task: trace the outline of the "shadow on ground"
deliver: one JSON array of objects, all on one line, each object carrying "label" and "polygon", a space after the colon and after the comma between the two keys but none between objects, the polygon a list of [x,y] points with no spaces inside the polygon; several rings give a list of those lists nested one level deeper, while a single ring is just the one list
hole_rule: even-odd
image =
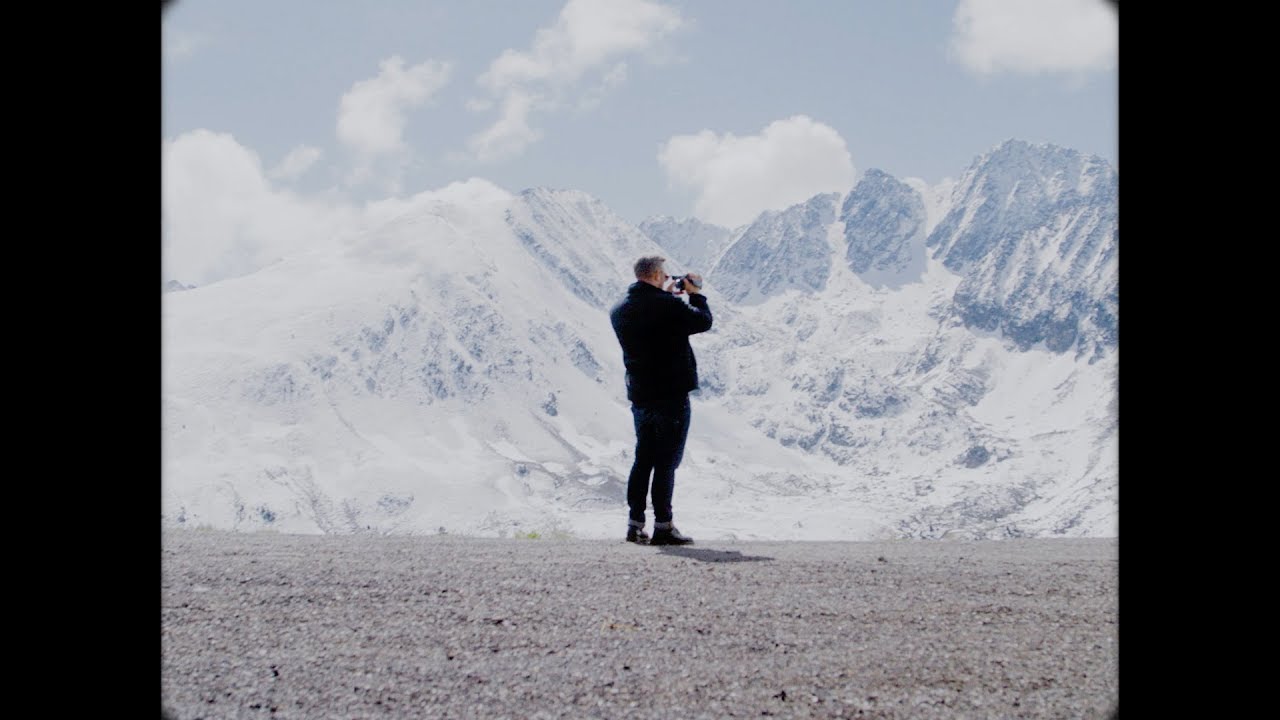
[{"label": "shadow on ground", "polygon": [[773,557],[743,555],[740,551],[726,551],[701,548],[693,548],[678,546],[659,546],[662,553],[700,561],[713,563],[738,562],[773,561]]}]

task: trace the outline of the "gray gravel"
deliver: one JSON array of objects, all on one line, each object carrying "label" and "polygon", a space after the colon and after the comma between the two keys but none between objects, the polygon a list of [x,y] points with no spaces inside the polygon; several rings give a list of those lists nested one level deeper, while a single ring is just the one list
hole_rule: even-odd
[{"label": "gray gravel", "polygon": [[708,718],[753,717],[893,718],[1109,718],[1118,702],[1117,658],[1118,542],[1114,539],[1015,539],[1000,541],[778,542],[706,542],[687,548],[641,547],[617,541],[256,534],[167,530],[162,537],[162,704],[167,718]]}]

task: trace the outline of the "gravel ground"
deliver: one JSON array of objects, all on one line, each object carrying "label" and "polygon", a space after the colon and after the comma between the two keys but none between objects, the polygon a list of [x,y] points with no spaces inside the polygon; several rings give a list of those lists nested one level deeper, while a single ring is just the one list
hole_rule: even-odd
[{"label": "gravel ground", "polygon": [[162,537],[162,705],[167,718],[672,718],[787,717],[856,718],[1108,718],[1118,703],[1118,540],[1112,539],[844,542],[707,542],[684,548],[643,547],[615,541],[384,536],[316,536],[166,530]]}]

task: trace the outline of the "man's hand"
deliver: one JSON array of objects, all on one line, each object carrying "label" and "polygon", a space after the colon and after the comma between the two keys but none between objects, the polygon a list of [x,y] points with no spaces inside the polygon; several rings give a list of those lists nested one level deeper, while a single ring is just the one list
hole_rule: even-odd
[{"label": "man's hand", "polygon": [[698,274],[694,273],[687,273],[684,285],[685,290],[690,294],[701,294],[702,277]]}]

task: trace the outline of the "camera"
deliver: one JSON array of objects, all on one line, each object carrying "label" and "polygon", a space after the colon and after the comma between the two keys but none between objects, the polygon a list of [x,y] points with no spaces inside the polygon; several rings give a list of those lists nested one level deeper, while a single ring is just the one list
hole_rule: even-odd
[{"label": "camera", "polygon": [[689,279],[684,275],[679,276],[673,276],[673,280],[675,281],[674,288],[683,292],[686,288],[686,282],[696,289],[700,289],[701,285],[694,281]]}]

